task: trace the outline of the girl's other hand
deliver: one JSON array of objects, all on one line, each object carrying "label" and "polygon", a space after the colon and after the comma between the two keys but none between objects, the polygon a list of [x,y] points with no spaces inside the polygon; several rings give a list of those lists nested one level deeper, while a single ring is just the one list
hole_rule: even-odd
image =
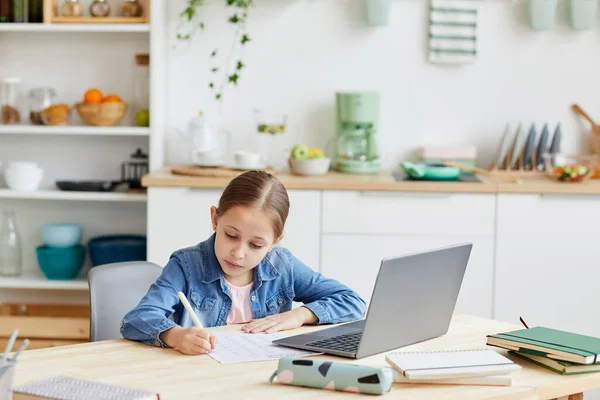
[{"label": "girl's other hand", "polygon": [[217,343],[216,336],[210,334],[207,330],[195,327],[186,328],[178,327],[173,327],[161,335],[161,339],[169,346],[176,349],[182,353],[188,355],[195,355],[208,353],[214,349]]},{"label": "girl's other hand", "polygon": [[261,319],[254,320],[242,327],[242,331],[249,333],[259,333],[261,332],[270,333],[297,328],[305,324],[310,324],[317,321],[316,315],[309,309],[305,307],[300,307],[293,310],[279,314],[272,315]]}]

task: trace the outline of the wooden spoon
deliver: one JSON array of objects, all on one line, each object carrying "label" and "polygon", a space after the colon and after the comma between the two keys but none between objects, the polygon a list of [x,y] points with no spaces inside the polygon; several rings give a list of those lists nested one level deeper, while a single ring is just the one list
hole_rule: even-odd
[{"label": "wooden spoon", "polygon": [[596,124],[594,120],[586,113],[582,109],[579,105],[573,103],[572,108],[576,113],[581,115],[591,123],[590,140],[590,145],[592,149],[592,152],[596,153],[600,153],[600,125]]}]

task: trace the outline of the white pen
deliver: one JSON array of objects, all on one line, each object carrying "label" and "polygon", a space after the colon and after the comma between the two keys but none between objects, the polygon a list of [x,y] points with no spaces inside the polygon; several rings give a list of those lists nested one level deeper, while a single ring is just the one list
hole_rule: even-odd
[{"label": "white pen", "polygon": [[198,318],[184,294],[182,291],[178,292],[178,296],[181,302],[186,309],[190,316],[195,326],[199,328],[204,328]]}]

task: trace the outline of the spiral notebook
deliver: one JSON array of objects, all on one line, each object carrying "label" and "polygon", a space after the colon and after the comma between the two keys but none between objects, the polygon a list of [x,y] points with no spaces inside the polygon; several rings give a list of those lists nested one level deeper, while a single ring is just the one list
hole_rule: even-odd
[{"label": "spiral notebook", "polygon": [[482,376],[491,376],[508,374],[520,370],[520,366],[494,350],[482,349],[468,349],[464,350],[425,351],[421,352],[392,352],[386,356],[386,362],[399,371],[410,380],[422,380],[441,379],[462,378]]}]

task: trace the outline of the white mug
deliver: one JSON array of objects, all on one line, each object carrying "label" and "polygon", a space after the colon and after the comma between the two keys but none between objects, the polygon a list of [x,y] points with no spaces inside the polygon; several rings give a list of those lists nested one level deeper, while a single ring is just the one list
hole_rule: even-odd
[{"label": "white mug", "polygon": [[221,152],[217,149],[209,149],[205,150],[201,149],[199,150],[195,150],[192,154],[192,159],[194,163],[201,165],[219,165],[223,163],[222,158]]}]

